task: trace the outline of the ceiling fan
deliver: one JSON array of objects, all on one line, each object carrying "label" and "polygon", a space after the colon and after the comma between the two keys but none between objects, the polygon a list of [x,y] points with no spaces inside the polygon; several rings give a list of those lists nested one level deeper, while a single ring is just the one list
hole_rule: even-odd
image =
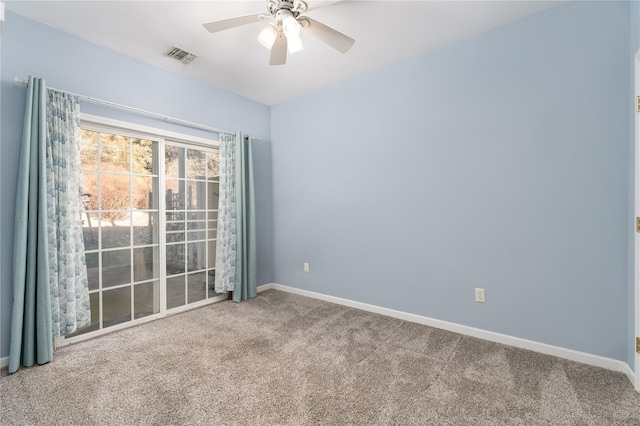
[{"label": "ceiling fan", "polygon": [[258,34],[258,40],[262,45],[271,50],[269,65],[282,65],[286,63],[287,51],[291,54],[303,50],[303,44],[299,34],[302,30],[317,38],[342,53],[347,52],[355,40],[311,18],[300,15],[310,10],[306,2],[299,0],[266,0],[269,14],[254,14],[235,17],[207,23],[203,25],[209,32],[213,33],[264,20],[273,20]]}]

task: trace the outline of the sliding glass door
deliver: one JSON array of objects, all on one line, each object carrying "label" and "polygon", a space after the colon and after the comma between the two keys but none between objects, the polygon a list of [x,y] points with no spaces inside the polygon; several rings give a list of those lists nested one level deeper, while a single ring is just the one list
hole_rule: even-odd
[{"label": "sliding glass door", "polygon": [[84,213],[82,220],[84,235],[92,317],[91,326],[79,331],[75,335],[95,335],[114,327],[119,328],[173,311],[200,305],[219,295],[214,294],[215,260],[219,175],[218,148],[191,145],[158,137],[138,137],[117,132],[83,128],[81,132],[81,160]]}]

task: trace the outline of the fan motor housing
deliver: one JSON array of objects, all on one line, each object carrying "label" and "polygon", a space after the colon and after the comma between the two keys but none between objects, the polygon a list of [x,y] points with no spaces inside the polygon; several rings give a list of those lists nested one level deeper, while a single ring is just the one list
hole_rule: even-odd
[{"label": "fan motor housing", "polygon": [[295,6],[294,1],[290,0],[271,0],[273,1],[269,1],[269,5],[268,6],[269,10],[272,15],[275,15],[278,10],[282,9],[286,9],[290,10],[294,9]]}]

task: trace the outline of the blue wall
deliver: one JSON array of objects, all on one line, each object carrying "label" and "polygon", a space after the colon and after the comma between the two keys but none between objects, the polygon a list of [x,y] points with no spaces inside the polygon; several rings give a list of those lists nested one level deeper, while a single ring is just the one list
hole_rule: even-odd
[{"label": "blue wall", "polygon": [[[626,361],[628,318],[629,143],[630,37],[629,3],[623,2],[573,2],[272,108],[272,139],[274,214],[274,280],[279,283]],[[486,304],[474,303],[474,287],[486,288]],[[310,261],[310,273],[304,273],[301,265]]]},{"label": "blue wall", "polygon": [[[219,128],[242,131],[262,139],[254,142],[257,206],[259,285],[273,281],[271,252],[272,242],[270,111],[268,107],[218,89],[191,81],[171,73],[14,14],[8,11],[2,30],[1,71],[1,167],[0,171],[2,208],[0,212],[0,256],[2,267],[0,274],[0,356],[8,356],[10,318],[12,299],[12,252],[15,190],[24,106],[25,86],[14,84],[13,77],[26,79],[30,75],[43,77],[49,86],[108,100]],[[185,133],[195,133],[187,129],[108,110],[102,110],[91,105],[81,105],[83,112],[95,113],[148,125],[160,126]]]}]

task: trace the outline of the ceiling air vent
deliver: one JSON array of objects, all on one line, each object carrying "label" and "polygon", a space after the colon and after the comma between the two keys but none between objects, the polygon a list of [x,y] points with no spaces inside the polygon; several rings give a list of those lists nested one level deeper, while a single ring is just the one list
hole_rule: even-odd
[{"label": "ceiling air vent", "polygon": [[180,48],[174,46],[174,47],[169,50],[166,55],[175,59],[185,64],[192,62],[192,61],[198,56],[194,54],[186,51]]}]

